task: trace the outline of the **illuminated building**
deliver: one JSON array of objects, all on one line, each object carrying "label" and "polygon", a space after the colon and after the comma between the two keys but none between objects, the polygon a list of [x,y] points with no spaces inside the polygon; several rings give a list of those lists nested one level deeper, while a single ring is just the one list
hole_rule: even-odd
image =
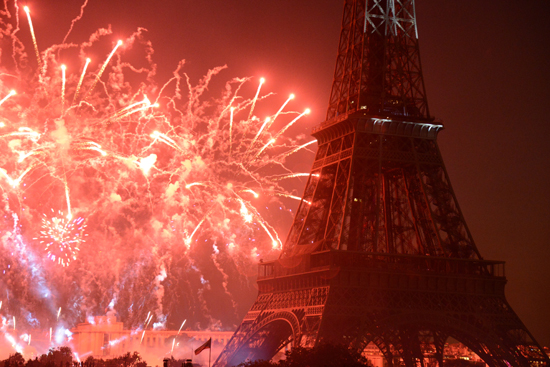
[{"label": "illuminated building", "polygon": [[122,322],[117,321],[115,316],[100,316],[92,319],[85,323],[78,324],[71,332],[73,333],[71,343],[74,351],[79,355],[82,360],[89,356],[97,358],[110,358],[122,355],[128,352],[138,351],[143,354],[155,354],[159,357],[170,356],[174,345],[173,354],[187,358],[191,357],[192,350],[212,337],[213,355],[218,353],[234,332],[212,331],[172,330],[159,330],[149,329],[144,331],[140,329],[132,330],[124,329]]}]

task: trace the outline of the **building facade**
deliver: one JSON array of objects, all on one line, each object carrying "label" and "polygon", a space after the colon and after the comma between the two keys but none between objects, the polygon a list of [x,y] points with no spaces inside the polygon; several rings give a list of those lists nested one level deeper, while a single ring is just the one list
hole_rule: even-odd
[{"label": "building facade", "polygon": [[72,334],[71,345],[82,361],[89,356],[96,358],[110,358],[119,356],[129,352],[137,351],[144,355],[153,353],[160,357],[175,355],[181,357],[192,358],[192,351],[212,337],[212,354],[216,356],[233,334],[233,332],[215,331],[172,330],[136,329],[132,330],[124,329],[123,323],[116,320],[116,316],[99,316],[79,324],[71,330]]}]

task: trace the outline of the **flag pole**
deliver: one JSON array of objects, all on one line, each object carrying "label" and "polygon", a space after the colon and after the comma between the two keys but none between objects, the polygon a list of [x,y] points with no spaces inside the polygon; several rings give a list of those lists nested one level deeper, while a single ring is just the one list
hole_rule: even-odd
[{"label": "flag pole", "polygon": [[212,348],[210,345],[209,352],[209,367],[211,367],[211,352]]}]

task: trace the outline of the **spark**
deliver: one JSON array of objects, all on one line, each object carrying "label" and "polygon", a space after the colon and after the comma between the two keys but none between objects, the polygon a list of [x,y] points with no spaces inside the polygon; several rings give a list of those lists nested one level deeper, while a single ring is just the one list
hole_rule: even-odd
[{"label": "spark", "polygon": [[250,193],[256,198],[260,197],[259,196],[254,190],[250,189],[246,189],[241,192],[246,192]]},{"label": "spark", "polygon": [[[256,217],[261,226],[267,234],[271,239],[272,247],[274,249],[281,249],[282,243],[277,234],[273,229],[276,239],[268,228],[267,224],[261,216],[256,212]],[[241,206],[240,212],[242,217],[244,221],[248,223],[252,222],[254,217],[252,213],[248,210],[247,206],[243,200],[239,199]]]},{"label": "spark", "polygon": [[310,113],[310,111],[311,110],[307,109],[305,111],[290,122],[282,129],[275,135],[274,139],[277,140],[281,135],[285,133],[288,128],[289,128],[297,121],[302,117],[305,115]]},{"label": "spark", "polygon": [[23,178],[24,177],[36,166],[31,165],[14,181],[14,185],[17,186],[18,186]]},{"label": "spark", "polygon": [[[148,96],[144,96],[144,99],[141,101],[136,102],[116,112],[114,117],[116,118],[121,116],[125,114],[127,111],[132,109],[141,105],[151,105],[150,100],[146,97]],[[156,132],[155,132],[155,133],[159,134]]]},{"label": "spark", "polygon": [[197,225],[189,237],[184,240],[184,242],[188,249],[189,247],[190,249],[191,242],[193,237],[197,231],[206,219],[206,215]]},{"label": "spark", "polygon": [[32,338],[31,334],[29,334],[28,343],[29,346],[31,342],[31,336]]},{"label": "spark", "polygon": [[137,161],[136,162],[137,164],[140,168],[145,176],[147,176],[154,165],[158,157],[154,154],[152,154],[147,157],[141,158]]},{"label": "spark", "polygon": [[3,168],[0,168],[0,174],[4,176],[12,188],[16,188],[20,183],[23,177],[31,171],[34,167],[35,166],[30,166],[16,179],[12,179]]},{"label": "spark", "polygon": [[[232,139],[233,131],[232,133],[233,128],[234,112],[234,107],[231,107],[230,110],[230,116],[229,141],[229,158],[231,158],[232,152]],[[0,102],[0,106],[1,104],[3,102]]]},{"label": "spark", "polygon": [[[280,193],[276,192],[275,195],[283,197],[290,198],[295,200],[302,201],[302,198],[294,195],[284,193]],[[308,200],[303,200],[306,204],[311,205],[311,202],[307,201]]]},{"label": "spark", "polygon": [[146,330],[143,330],[142,336],[141,337],[140,344],[142,344]]},{"label": "spark", "polygon": [[17,329],[16,328],[16,320],[14,315],[13,317],[13,330]]},{"label": "spark", "polygon": [[101,77],[107,66],[112,57],[118,48],[122,45],[122,41],[120,40],[119,40],[111,52],[102,66],[94,81],[87,94],[84,98],[85,99],[89,96],[90,96],[93,90]]},{"label": "spark", "polygon": [[37,153],[35,151],[31,151],[29,152],[19,152],[19,156],[18,163],[22,163],[25,159]]},{"label": "spark", "polygon": [[147,327],[152,320],[153,316],[152,312],[151,314],[150,312],[148,315],[148,320],[146,320],[145,328],[147,328]]},{"label": "spark", "polygon": [[256,102],[258,98],[261,88],[265,81],[266,80],[262,77],[260,80],[258,88],[256,94],[253,99],[248,118],[249,121],[252,117]]},{"label": "spark", "polygon": [[251,214],[246,206],[245,202],[241,199],[239,199],[241,204],[240,212],[241,216],[245,222],[246,223],[251,223],[253,219],[253,215]]},{"label": "spark", "polygon": [[[309,177],[310,175],[310,173],[294,173],[290,174],[277,176],[271,178],[272,181],[278,181],[290,178],[303,177]],[[317,177],[319,177],[319,174],[312,174],[312,176]]]},{"label": "spark", "polygon": [[[253,148],[256,141],[264,131],[268,131],[278,117],[286,106],[291,100],[295,98],[295,94],[291,94],[287,100],[283,104],[279,109],[272,119],[268,117],[263,124],[250,145],[249,149]],[[281,134],[277,134],[274,138],[270,139],[268,143],[264,145],[260,151],[259,150],[252,160],[257,159],[261,154],[269,145],[273,144],[276,140],[282,133]],[[305,114],[305,112],[299,116],[290,123],[288,127],[296,121]],[[309,110],[305,110],[308,111],[309,114]]]},{"label": "spark", "polygon": [[182,323],[178,331],[178,335],[177,333],[178,336],[180,332],[185,324],[187,320],[186,318]]},{"label": "spark", "polygon": [[6,180],[7,180],[11,187],[15,188],[18,184],[17,180],[13,180],[7,173],[5,169],[1,168],[0,169],[0,174],[2,174]]},{"label": "spark", "polygon": [[171,354],[173,354],[173,352],[175,344],[176,339],[174,336],[171,350]]},{"label": "spark", "polygon": [[61,97],[62,101],[61,108],[61,115],[63,115],[64,111],[65,97],[65,93],[66,75],[66,67],[65,65],[61,65],[62,75],[62,86]]},{"label": "spark", "polygon": [[271,120],[271,118],[269,117],[267,117],[255,136],[250,144],[249,149],[253,148],[257,140],[263,131],[265,127]]},{"label": "spark", "polygon": [[[129,116],[134,113],[146,110],[146,109],[159,107],[158,103],[152,104],[151,104],[149,100],[145,96],[145,100],[137,103],[122,110],[121,112],[127,110],[127,112],[123,113],[119,112],[115,118],[114,119],[115,121],[120,120]],[[142,104],[144,104],[144,105],[134,109],[129,108],[137,106]]]},{"label": "spark", "polygon": [[317,140],[313,140],[298,147],[294,149],[283,155],[283,158],[285,158],[295,153],[308,146],[317,142]]},{"label": "spark", "polygon": [[59,317],[61,312],[61,308],[60,306],[57,314],[57,321],[59,321]]},{"label": "spark", "polygon": [[276,141],[274,138],[272,138],[261,148],[253,158],[253,160],[257,159],[265,150],[266,149]]},{"label": "spark", "polygon": [[0,99],[0,106],[7,100],[11,97],[16,94],[16,91],[15,90],[11,90],[1,101]]},{"label": "spark", "polygon": [[52,338],[52,329],[50,326],[49,333],[49,340],[51,344]]},{"label": "spark", "polygon": [[73,99],[73,104],[76,103],[78,94],[82,85],[86,72],[88,66],[91,61],[91,59],[90,58],[86,58],[86,62],[83,68],[79,81],[77,85]]},{"label": "spark", "polygon": [[290,94],[288,98],[279,109],[274,116],[270,123],[266,129],[267,130],[268,130],[278,117],[289,102],[295,98],[295,96],[294,94]]},{"label": "spark", "polygon": [[282,246],[281,241],[277,238],[276,240],[273,236],[263,221],[259,221],[260,224],[265,231],[269,236],[271,238],[272,244],[273,249],[280,249]]},{"label": "spark", "polygon": [[189,189],[194,186],[202,186],[207,187],[209,186],[205,184],[200,182],[195,182],[185,185],[185,188],[188,189]]},{"label": "spark", "polygon": [[184,153],[179,147],[175,141],[166,135],[157,131],[154,131],[151,135],[151,136],[155,141],[158,140],[173,148],[178,151],[182,153]]},{"label": "spark", "polygon": [[70,221],[72,218],[71,206],[70,201],[69,188],[66,179],[65,180],[65,192],[67,208],[68,213],[66,218]]},{"label": "spark", "polygon": [[102,156],[107,156],[107,152],[105,152],[99,144],[95,142],[87,142],[82,148],[82,149],[91,150],[99,152]]},{"label": "spark", "polygon": [[26,13],[32,38],[33,43],[36,56],[38,64],[38,70],[42,69],[42,61],[39,53],[36,39],[33,27],[29,9],[28,6],[24,6],[24,10]]},{"label": "spark", "polygon": [[25,137],[30,139],[35,142],[40,139],[41,135],[41,134],[35,132],[31,129],[27,127],[20,127],[17,132],[13,132],[0,136],[1,137]]}]

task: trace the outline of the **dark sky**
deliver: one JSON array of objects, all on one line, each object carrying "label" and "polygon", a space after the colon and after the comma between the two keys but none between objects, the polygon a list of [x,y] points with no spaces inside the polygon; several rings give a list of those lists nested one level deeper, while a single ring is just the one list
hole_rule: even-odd
[{"label": "dark sky", "polygon": [[[550,346],[550,142],[550,87],[550,1],[544,0],[417,0],[417,6],[422,64],[431,114],[443,120],[446,129],[440,134],[439,143],[459,203],[482,256],[486,259],[506,261],[507,288],[506,293],[509,302],[541,344]],[[197,81],[209,68],[227,64],[229,68],[221,76],[227,79],[237,76],[264,76],[267,80],[265,88],[285,96],[292,92],[297,95],[297,110],[309,106],[313,112],[307,120],[301,120],[305,133],[324,119],[332,80],[341,21],[342,1],[332,0],[161,0],[155,1],[89,0],[82,20],[77,23],[68,41],[83,42],[94,29],[111,24],[115,35],[125,38],[138,27],[148,28],[155,49],[160,81],[168,78],[180,59],[187,59],[185,70]],[[26,1],[31,8],[39,49],[62,41],[73,18],[78,14],[83,0]],[[308,172],[311,162],[304,162],[303,170]]]}]

